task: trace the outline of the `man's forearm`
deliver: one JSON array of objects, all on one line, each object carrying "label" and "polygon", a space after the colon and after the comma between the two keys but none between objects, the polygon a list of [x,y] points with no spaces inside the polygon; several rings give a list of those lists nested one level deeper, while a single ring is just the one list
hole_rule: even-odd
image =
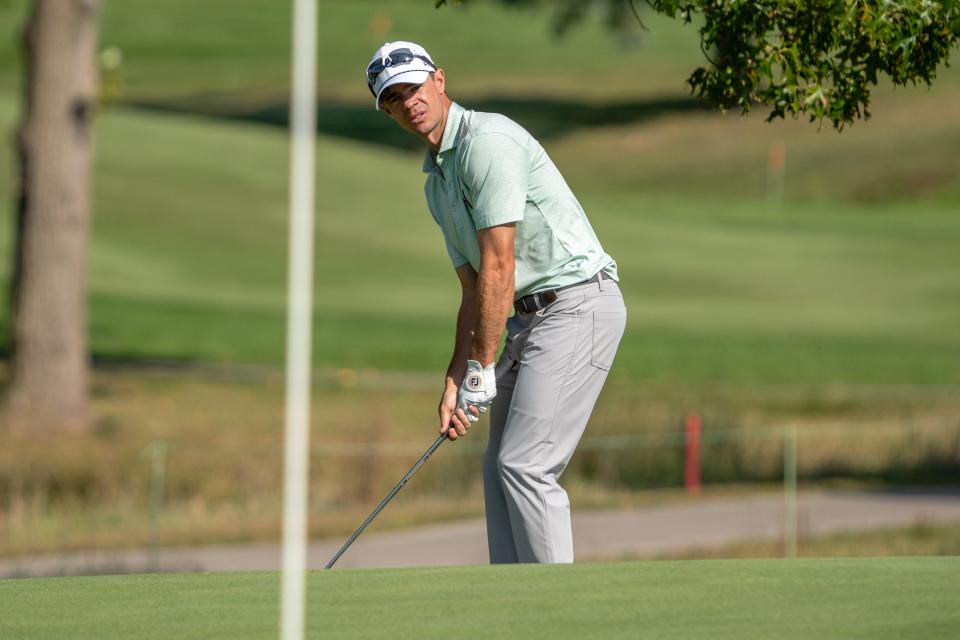
[{"label": "man's forearm", "polygon": [[448,385],[459,386],[465,374],[466,366],[475,331],[477,316],[477,300],[475,296],[465,294],[462,299],[457,317],[454,352],[449,365],[446,376]]},{"label": "man's forearm", "polygon": [[468,356],[485,367],[494,361],[509,311],[512,305],[515,283],[513,259],[482,266],[477,281],[477,310],[476,323]]}]

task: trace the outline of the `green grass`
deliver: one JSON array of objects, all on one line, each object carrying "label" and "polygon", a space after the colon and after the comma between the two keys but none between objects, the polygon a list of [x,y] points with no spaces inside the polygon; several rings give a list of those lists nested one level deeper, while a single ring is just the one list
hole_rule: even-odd
[{"label": "green grass", "polygon": [[[789,202],[773,213],[755,196],[713,199],[697,193],[638,193],[614,176],[596,173],[603,156],[574,157],[574,150],[592,146],[575,136],[556,143],[558,161],[577,189],[608,251],[619,260],[630,316],[614,374],[638,379],[802,382],[957,383],[960,377],[960,291],[958,287],[960,226],[953,199],[868,205],[839,198],[826,203]],[[98,123],[96,206],[90,274],[92,348],[99,357],[166,358],[280,364],[283,352],[286,255],[286,135],[269,127],[107,109]],[[423,207],[418,156],[323,136],[319,142],[315,364],[322,365],[439,371],[446,365],[458,292],[437,231]],[[671,132],[648,125],[624,129],[657,138],[657,161],[681,169],[694,161],[689,151],[671,150]],[[732,140],[742,127],[723,128],[715,116],[690,125]],[[719,166],[756,157],[757,142],[740,149],[733,146]],[[0,235],[0,283],[9,272],[9,234]],[[852,161],[869,162],[872,144],[843,148]],[[11,126],[15,112],[9,100],[0,100],[0,128]],[[0,186],[10,186],[11,157],[0,157]],[[723,188],[723,175],[704,181],[703,189]],[[7,305],[0,305],[0,331],[5,331]]]},{"label": "green grass", "polygon": [[[878,90],[874,119],[839,135],[802,122],[764,124],[757,118],[678,113],[612,125],[602,121],[565,130],[545,143],[586,208],[606,248],[620,263],[630,320],[613,376],[681,384],[699,381],[810,383],[960,383],[960,259],[955,249],[960,241],[960,165],[953,161],[960,139],[957,72],[944,72],[933,89]],[[94,353],[103,358],[201,360],[279,364],[284,356],[288,139],[282,130],[249,123],[134,111],[113,105],[98,118],[94,230],[90,262],[91,342]],[[324,366],[441,372],[448,360],[458,291],[437,230],[424,209],[419,155],[322,135],[318,145],[315,364]],[[680,81],[701,56],[692,29],[653,19],[639,49],[625,48],[593,21],[559,41],[548,35],[549,12],[506,11],[489,3],[435,11],[429,0],[387,4],[345,1],[321,3],[321,99],[359,109],[376,121],[358,71],[372,47],[389,37],[425,38],[448,67],[453,95],[486,100],[503,95],[571,99],[543,104],[559,120],[577,120],[578,102],[601,105],[680,95]],[[126,1],[105,3],[102,44],[123,49],[126,100],[212,105],[236,112],[286,99],[289,6],[264,0]],[[0,27],[12,45],[0,50],[0,130],[10,130],[16,121],[14,34],[27,2],[0,1]],[[773,207],[765,200],[766,152],[778,140],[788,149],[785,202]],[[0,200],[0,287],[6,286],[11,260],[12,197]],[[10,147],[0,154],[0,193],[13,193],[15,169]],[[9,309],[0,305],[0,351],[6,342]],[[390,18],[385,34],[378,30],[378,13]],[[637,79],[625,82],[624,69],[637,71]]]},{"label": "green grass", "polygon": [[[386,40],[401,39],[423,41],[441,66],[471,80],[469,92],[582,93],[611,96],[634,95],[639,84],[651,93],[682,92],[684,80],[701,58],[695,29],[666,18],[649,17],[650,32],[643,32],[631,47],[607,33],[597,20],[589,20],[562,40],[554,37],[550,28],[551,11],[506,10],[489,2],[435,10],[433,0],[392,0],[388,2],[325,0],[319,3],[318,36],[321,96],[370,103],[362,74],[372,52]],[[141,100],[196,97],[215,98],[216,94],[248,103],[286,97],[289,74],[291,4],[265,0],[169,0],[161,4],[145,0],[104,3],[100,47],[118,47],[124,54],[122,73],[127,98]],[[0,54],[0,89],[14,87],[18,58],[16,33],[24,18],[27,0],[0,1],[0,33],[5,35]],[[624,66],[637,68],[637,81],[624,80]]]},{"label": "green grass", "polygon": [[[954,588],[960,575],[960,558],[941,558],[769,561],[683,561],[561,566],[519,566],[319,572],[308,574],[308,634],[312,637],[363,638],[638,638],[823,638],[918,639],[954,637],[960,625]],[[200,637],[237,639],[270,637],[277,632],[279,578],[275,573],[156,575],[0,581],[1,635],[27,640],[34,638],[138,638]]]}]

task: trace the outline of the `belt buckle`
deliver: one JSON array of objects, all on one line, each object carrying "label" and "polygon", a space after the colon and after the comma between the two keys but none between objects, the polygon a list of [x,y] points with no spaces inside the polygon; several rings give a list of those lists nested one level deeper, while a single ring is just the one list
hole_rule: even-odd
[{"label": "belt buckle", "polygon": [[546,291],[528,295],[520,298],[514,302],[514,308],[519,313],[532,313],[540,310],[557,300],[557,294],[555,290],[551,289]]}]

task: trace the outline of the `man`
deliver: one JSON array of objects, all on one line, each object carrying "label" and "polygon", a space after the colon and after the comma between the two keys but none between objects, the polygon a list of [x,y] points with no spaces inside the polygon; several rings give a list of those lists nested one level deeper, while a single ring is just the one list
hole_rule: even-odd
[{"label": "man", "polygon": [[[604,252],[579,203],[542,147],[528,132],[504,116],[470,111],[451,101],[446,92],[444,71],[436,66],[427,51],[413,42],[389,42],[377,50],[367,68],[367,80],[377,108],[429,145],[423,168],[427,176],[425,191],[428,207],[443,233],[448,253],[462,288],[453,352],[439,406],[440,430],[453,440],[466,435],[472,423],[492,405],[489,440],[484,463],[484,488],[489,552],[491,563],[574,561],[568,497],[558,481],[584,430],[623,334],[626,318],[614,260]],[[494,363],[505,323],[508,337],[499,360]],[[517,312],[507,320],[511,306]]]}]

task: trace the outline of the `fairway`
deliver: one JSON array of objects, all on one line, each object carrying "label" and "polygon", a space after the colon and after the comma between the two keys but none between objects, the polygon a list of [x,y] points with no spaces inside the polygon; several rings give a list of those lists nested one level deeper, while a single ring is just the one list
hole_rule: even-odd
[{"label": "fairway", "polygon": [[[794,206],[774,216],[759,203],[720,199],[709,203],[695,196],[637,195],[612,173],[606,178],[596,172],[597,160],[575,160],[591,143],[578,137],[556,144],[557,155],[591,212],[593,222],[620,265],[630,324],[618,357],[616,374],[642,380],[770,382],[956,383],[960,378],[956,246],[960,228],[952,204],[887,205],[881,213],[854,203]],[[97,204],[90,264],[91,345],[95,356],[122,360],[167,359],[278,364],[283,353],[286,134],[266,127],[116,110],[104,112],[99,122]],[[319,366],[438,371],[446,365],[458,292],[437,231],[422,205],[420,158],[324,136],[319,142],[316,289],[314,364]],[[7,282],[11,244],[0,235],[0,284]],[[14,103],[0,96],[0,125],[10,129],[14,121]],[[7,305],[0,305],[0,350],[6,345]],[[0,157],[0,187],[11,170],[8,157]],[[381,176],[378,190],[366,188],[369,174]],[[710,135],[711,120],[689,123]],[[384,192],[395,198],[387,207]]]},{"label": "fairway", "polygon": [[[308,635],[314,637],[359,638],[732,638],[946,638],[960,635],[960,610],[955,587],[960,576],[960,557],[933,558],[712,561],[673,561],[560,566],[538,565],[392,570],[312,572],[308,579]],[[152,638],[260,638],[276,636],[279,577],[275,573],[177,574],[0,581],[0,638],[83,638],[144,640]]]}]

